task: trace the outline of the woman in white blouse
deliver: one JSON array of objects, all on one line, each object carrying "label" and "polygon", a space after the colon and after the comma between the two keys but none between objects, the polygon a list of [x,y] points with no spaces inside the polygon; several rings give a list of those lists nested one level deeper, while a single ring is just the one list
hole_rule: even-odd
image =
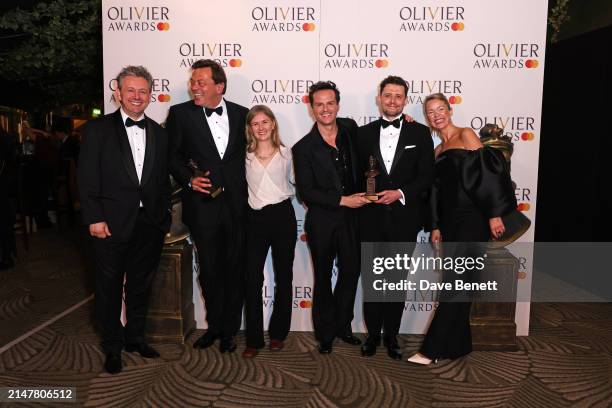
[{"label": "woman in white blouse", "polygon": [[246,122],[247,152],[246,157],[246,177],[248,184],[248,199],[249,207],[247,227],[246,272],[246,332],[247,342],[243,357],[251,358],[256,356],[259,349],[264,347],[263,322],[262,289],[264,278],[263,270],[268,251],[272,247],[272,255],[275,284],[273,310],[269,325],[270,351],[280,351],[290,329],[292,308],[292,289],[293,265],[297,226],[294,209],[290,201],[295,193],[291,150],[283,145],[279,136],[278,124],[272,111],[265,105],[256,105],[247,113]]}]

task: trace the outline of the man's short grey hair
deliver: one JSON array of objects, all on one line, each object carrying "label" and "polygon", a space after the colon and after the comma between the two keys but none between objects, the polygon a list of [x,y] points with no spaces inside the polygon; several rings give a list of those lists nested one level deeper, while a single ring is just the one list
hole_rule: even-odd
[{"label": "man's short grey hair", "polygon": [[149,86],[149,90],[152,90],[153,82],[153,77],[145,67],[141,66],[126,66],[121,70],[116,79],[117,83],[118,89],[120,89],[122,84],[123,78],[130,76],[138,77],[142,78],[146,80]]}]

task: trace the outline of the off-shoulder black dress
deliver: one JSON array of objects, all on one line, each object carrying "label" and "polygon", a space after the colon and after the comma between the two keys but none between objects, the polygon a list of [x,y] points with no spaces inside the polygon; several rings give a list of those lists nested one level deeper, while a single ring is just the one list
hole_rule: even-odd
[{"label": "off-shoulder black dress", "polygon": [[[440,228],[443,242],[451,242],[480,243],[487,242],[490,236],[489,219],[495,217],[502,216],[516,209],[516,202],[507,164],[502,153],[488,146],[477,150],[449,149],[444,151],[437,157],[435,165],[435,179],[430,200],[431,214],[430,229]],[[472,348],[470,325],[470,302],[448,302],[440,301],[420,351],[424,355],[431,359],[442,358],[458,358],[471,352]],[[469,251],[469,245],[462,250]]]}]

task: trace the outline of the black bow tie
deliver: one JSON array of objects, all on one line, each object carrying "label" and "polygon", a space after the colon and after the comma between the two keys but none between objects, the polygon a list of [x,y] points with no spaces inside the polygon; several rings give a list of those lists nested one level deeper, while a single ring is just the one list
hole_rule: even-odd
[{"label": "black bow tie", "polygon": [[401,119],[399,118],[396,119],[392,121],[387,121],[387,120],[383,118],[382,121],[382,128],[384,129],[391,125],[392,125],[396,128],[399,128]]},{"label": "black bow tie", "polygon": [[135,125],[142,129],[146,128],[145,127],[145,119],[142,119],[138,121],[134,121],[134,120],[128,117],[126,120],[125,125],[126,127],[130,127]]},{"label": "black bow tie", "polygon": [[205,107],[205,112],[207,117],[209,117],[211,116],[213,112],[219,114],[217,115],[221,116],[223,112],[223,108],[222,106],[218,106],[218,107],[213,109]]}]

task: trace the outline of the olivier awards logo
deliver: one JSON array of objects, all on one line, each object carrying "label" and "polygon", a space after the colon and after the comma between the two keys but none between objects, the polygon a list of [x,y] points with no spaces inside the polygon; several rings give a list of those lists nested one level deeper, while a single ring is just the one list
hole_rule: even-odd
[{"label": "olivier awards logo", "polygon": [[447,96],[450,104],[453,105],[462,103],[463,99],[463,88],[464,86],[461,80],[451,79],[418,79],[416,80],[407,80],[406,82],[408,86],[407,104],[419,105],[423,104],[425,97],[434,93],[442,93]]},{"label": "olivier awards logo", "polygon": [[515,189],[515,196],[517,200],[517,210],[524,212],[529,211],[531,208],[532,193],[530,188],[526,187],[522,187],[517,185]]},{"label": "olivier awards logo", "polygon": [[185,42],[180,44],[178,48],[179,56],[179,67],[184,68],[189,68],[195,61],[202,59],[211,59],[215,61],[225,68],[238,68],[243,65],[242,54],[242,43],[210,43],[206,42],[198,43],[191,43]]},{"label": "olivier awards logo", "polygon": [[306,309],[312,308],[312,287],[308,286],[293,286],[293,308]]},{"label": "olivier awards logo", "polygon": [[[171,89],[170,80],[166,78],[154,78],[153,83],[150,103],[166,103],[171,101]],[[116,79],[111,79],[108,84],[108,87],[111,92],[111,97],[110,95],[109,101],[118,105],[119,103],[114,96],[114,92],[117,87],[117,83]]]},{"label": "olivier awards logo", "polygon": [[465,8],[460,6],[404,6],[399,9],[400,27],[399,32],[442,32],[463,31],[465,28],[464,18]]},{"label": "olivier awards logo", "polygon": [[324,64],[324,68],[329,69],[377,69],[390,67],[389,57],[390,53],[389,48],[389,44],[383,43],[329,43],[324,45],[322,49]]},{"label": "olivier awards logo", "polygon": [[316,21],[315,15],[316,11],[314,7],[294,6],[255,6],[250,10],[251,28],[251,32],[313,32],[316,28],[314,21]]},{"label": "olivier awards logo", "polygon": [[509,116],[495,115],[493,116],[476,116],[471,119],[470,126],[475,130],[476,134],[485,124],[490,123],[498,125],[500,128],[504,129],[504,136],[510,137],[513,142],[527,142],[535,140],[535,117],[531,116]]},{"label": "olivier awards logo", "polygon": [[307,104],[309,103],[308,94],[308,89],[315,81],[307,79],[254,79],[251,83],[251,91],[252,95],[251,100],[252,104]]},{"label": "olivier awards logo", "polygon": [[539,65],[538,58],[540,58],[540,45],[533,43],[476,43],[473,48],[473,55],[475,58],[473,65],[473,69],[536,69]]},{"label": "olivier awards logo", "polygon": [[108,8],[105,13],[108,20],[108,24],[105,29],[109,32],[113,31],[130,32],[140,32],[163,31],[168,31],[170,28],[169,8],[165,6],[114,6]]}]

